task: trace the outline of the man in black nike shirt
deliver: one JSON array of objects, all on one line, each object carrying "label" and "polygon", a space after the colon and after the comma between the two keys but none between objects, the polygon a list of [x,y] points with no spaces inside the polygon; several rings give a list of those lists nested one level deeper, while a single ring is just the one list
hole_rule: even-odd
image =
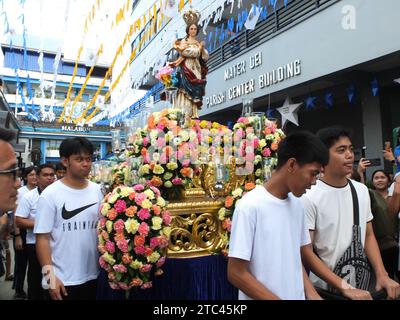
[{"label": "man in black nike shirt", "polygon": [[62,165],[66,168],[65,176],[44,190],[39,199],[34,230],[36,237],[36,248],[43,275],[42,286],[47,289],[51,299],[59,300],[64,299],[79,299],[86,300],[96,298],[96,282],[99,270],[98,266],[97,235],[96,228],[99,217],[99,206],[103,197],[100,186],[87,180],[91,168],[93,152],[93,145],[86,138],[73,138],[64,140],[60,146],[60,156]]}]

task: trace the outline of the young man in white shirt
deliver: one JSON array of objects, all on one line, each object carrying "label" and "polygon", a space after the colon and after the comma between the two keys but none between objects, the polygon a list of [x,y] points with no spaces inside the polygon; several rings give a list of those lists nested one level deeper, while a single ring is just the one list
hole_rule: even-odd
[{"label": "young man in white shirt", "polygon": [[99,273],[97,243],[97,225],[99,217],[99,207],[103,197],[100,186],[87,180],[91,168],[93,152],[93,145],[86,138],[71,138],[63,141],[60,146],[60,154],[61,162],[67,170],[65,176],[48,187],[40,196],[38,204],[34,230],[36,237],[36,248],[39,261],[42,267],[42,272],[44,276],[42,283],[48,290],[51,299],[59,300],[66,299],[81,299],[88,300],[96,298],[97,278]]},{"label": "young man in white shirt", "polygon": [[51,184],[55,181],[55,170],[52,164],[42,164],[37,169],[37,187],[32,190],[25,193],[23,197],[19,199],[19,203],[16,212],[16,223],[19,228],[27,230],[26,241],[26,248],[28,255],[28,300],[41,300],[44,298],[43,291],[41,284],[42,277],[40,264],[37,258],[35,247],[36,240],[33,231],[37,209],[37,205],[40,194]]},{"label": "young man in white shirt", "polygon": [[[312,244],[302,247],[302,257],[304,265],[313,271],[310,278],[316,287],[327,289],[328,285],[350,299],[373,299],[368,291],[355,288],[333,272],[336,265],[352,242],[353,236],[354,213],[351,187],[347,177],[352,171],[354,160],[354,151],[349,132],[339,127],[331,127],[320,130],[317,134],[329,150],[329,163],[324,168],[324,175],[317,183],[302,199],[305,208],[307,224],[310,234]],[[358,198],[360,235],[361,241],[376,276],[376,291],[385,288],[390,299],[399,296],[399,286],[396,282],[389,278],[384,268],[377,243],[373,231],[371,221],[373,217],[371,211],[368,190],[364,185],[352,180],[351,182],[355,189]],[[356,278],[351,280],[354,284]],[[351,272],[347,276],[352,277]]]},{"label": "young man in white shirt", "polygon": [[297,132],[287,136],[279,145],[278,152],[278,163],[277,168],[269,181],[246,194],[240,201],[234,211],[229,251],[228,272],[228,280],[239,289],[239,299],[280,299],[293,300],[316,299],[320,298],[310,282],[302,265],[300,253],[300,248],[310,243],[310,239],[305,224],[304,210],[298,198],[315,183],[323,165],[328,162],[328,150],[316,136],[308,132]]}]

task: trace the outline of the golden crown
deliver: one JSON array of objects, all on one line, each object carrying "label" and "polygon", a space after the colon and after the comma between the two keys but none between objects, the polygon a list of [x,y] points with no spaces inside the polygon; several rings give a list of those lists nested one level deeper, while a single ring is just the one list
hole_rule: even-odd
[{"label": "golden crown", "polygon": [[186,24],[190,26],[190,25],[194,24],[197,25],[199,21],[201,16],[199,12],[196,10],[191,8],[186,12],[183,14],[183,18]]}]

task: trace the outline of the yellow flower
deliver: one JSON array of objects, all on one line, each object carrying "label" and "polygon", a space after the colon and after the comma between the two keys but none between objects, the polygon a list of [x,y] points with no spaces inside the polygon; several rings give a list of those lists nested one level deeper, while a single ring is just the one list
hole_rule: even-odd
[{"label": "yellow flower", "polygon": [[160,257],[160,254],[156,251],[154,252],[149,256],[147,257],[147,261],[150,263],[154,263],[158,261]]},{"label": "yellow flower", "polygon": [[263,139],[259,140],[259,146],[262,148],[264,148],[267,144],[265,140],[266,139]]},{"label": "yellow flower", "polygon": [[171,188],[173,186],[172,182],[168,180],[169,181],[164,182],[164,186],[167,188]]},{"label": "yellow flower", "polygon": [[142,175],[149,174],[150,166],[148,164],[144,164],[146,165],[141,166],[139,170],[139,175]]},{"label": "yellow flower", "polygon": [[132,193],[133,189],[128,187],[123,187],[122,186],[121,191],[120,193],[122,197],[129,197],[129,194]]},{"label": "yellow flower", "polygon": [[132,219],[130,218],[125,221],[125,228],[128,233],[135,234],[137,232],[139,225],[139,224],[136,219]]},{"label": "yellow flower", "polygon": [[188,134],[187,130],[182,130],[180,133],[180,135],[182,139],[182,141],[188,141],[189,139],[189,132]]},{"label": "yellow flower", "polygon": [[220,126],[220,124],[216,122],[213,122],[212,125],[213,128],[218,129]]},{"label": "yellow flower", "polygon": [[244,191],[240,188],[235,189],[232,193],[233,197],[234,197],[236,198],[241,196],[243,192]]},{"label": "yellow flower", "polygon": [[171,227],[170,227],[166,226],[168,227],[163,227],[162,231],[163,235],[164,235],[168,238],[170,237],[171,229]]},{"label": "yellow flower", "polygon": [[120,194],[115,193],[111,195],[108,199],[108,203],[113,204],[115,203],[120,196],[118,195]]},{"label": "yellow flower", "polygon": [[106,228],[108,233],[111,233],[113,229],[113,222],[109,220],[106,222]]},{"label": "yellow flower", "polygon": [[150,209],[152,206],[152,202],[150,200],[146,199],[142,201],[141,206],[146,209]]},{"label": "yellow flower", "polygon": [[109,263],[110,265],[114,265],[116,261],[115,260],[107,251],[106,254],[105,252],[102,256],[105,262]]},{"label": "yellow flower", "polygon": [[164,177],[165,180],[170,180],[173,176],[173,174],[169,172],[168,172],[166,173],[165,173],[163,177]]},{"label": "yellow flower", "polygon": [[164,172],[164,170],[162,166],[160,165],[155,165],[153,171],[155,174],[163,174]]},{"label": "yellow flower", "polygon": [[108,211],[108,209],[109,211],[111,207],[108,203],[104,203],[102,208],[101,213],[103,216],[106,216]]},{"label": "yellow flower", "polygon": [[226,210],[224,207],[222,208],[218,211],[218,219],[222,221],[223,221],[225,217]]},{"label": "yellow flower", "polygon": [[167,168],[170,170],[175,170],[178,166],[176,162],[171,162],[167,164]]},{"label": "yellow flower", "polygon": [[160,230],[161,228],[162,222],[162,218],[161,218],[157,216],[156,216],[152,218],[152,227],[150,227],[154,230]]},{"label": "yellow flower", "polygon": [[151,200],[155,198],[154,192],[153,191],[148,189],[149,190],[145,190],[143,193],[147,196],[147,198]]},{"label": "yellow flower", "polygon": [[143,265],[144,264],[136,259],[130,263],[129,266],[134,269],[140,269]]},{"label": "yellow flower", "polygon": [[158,205],[162,208],[166,207],[165,206],[165,201],[163,197],[158,197],[157,200],[157,205]]},{"label": "yellow flower", "polygon": [[208,124],[206,120],[202,120],[200,123],[200,127],[203,129],[207,127]]}]

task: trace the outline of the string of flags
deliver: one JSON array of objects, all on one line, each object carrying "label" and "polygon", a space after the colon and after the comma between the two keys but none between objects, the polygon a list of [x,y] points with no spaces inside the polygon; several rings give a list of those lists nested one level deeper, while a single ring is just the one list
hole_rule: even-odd
[{"label": "string of flags", "polygon": [[[275,118],[277,113],[281,114],[282,120],[282,126],[284,126],[287,122],[291,122],[298,126],[298,112],[303,103],[306,111],[311,111],[316,110],[316,101],[320,102],[319,106],[324,106],[325,108],[330,110],[335,106],[335,102],[334,95],[329,89],[319,98],[313,95],[308,95],[303,102],[297,103],[292,103],[289,97],[287,97],[282,106],[278,108],[271,107],[267,109],[266,114],[267,118]],[[357,95],[356,85],[351,84],[345,89],[348,103],[351,105],[355,104]],[[370,83],[371,95],[376,97],[379,93],[379,84],[376,76]],[[392,80],[396,83],[400,84],[400,78]]]}]

